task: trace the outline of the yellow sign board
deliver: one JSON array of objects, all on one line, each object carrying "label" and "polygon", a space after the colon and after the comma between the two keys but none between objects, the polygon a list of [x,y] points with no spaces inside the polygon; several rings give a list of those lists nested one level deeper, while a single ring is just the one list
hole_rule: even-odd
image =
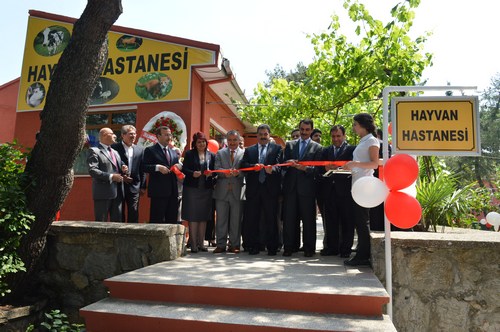
[{"label": "yellow sign board", "polygon": [[[131,35],[109,31],[108,36],[108,58],[104,69],[90,100],[90,105],[109,105],[158,101],[189,100],[190,94],[191,66],[196,65],[215,65],[216,51],[156,40],[135,35]],[[43,109],[51,78],[62,52],[69,42],[73,28],[73,24],[29,16],[28,27],[18,99],[17,111],[27,111]]]},{"label": "yellow sign board", "polygon": [[393,148],[397,152],[418,155],[462,155],[475,156],[480,154],[479,118],[477,97],[397,97],[392,99],[392,118]]}]

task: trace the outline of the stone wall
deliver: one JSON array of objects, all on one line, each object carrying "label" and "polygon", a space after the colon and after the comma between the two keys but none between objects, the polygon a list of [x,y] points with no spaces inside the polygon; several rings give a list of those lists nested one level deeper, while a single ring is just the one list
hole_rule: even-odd
[{"label": "stone wall", "polygon": [[[393,321],[398,331],[424,332],[433,331],[500,331],[500,233],[476,230],[446,228],[443,233],[425,232],[392,232],[391,238],[393,279]],[[374,272],[385,285],[384,233],[372,233],[372,255]]]},{"label": "stone wall", "polygon": [[63,310],[71,316],[76,316],[79,308],[95,302],[108,296],[108,292],[102,281],[113,276],[164,261],[173,260],[184,254],[185,227],[180,225],[146,224],[132,224],[101,222],[74,222],[64,221],[53,223],[49,231],[47,247],[47,258],[45,266],[39,275],[41,291],[48,296],[50,301],[49,305]]}]

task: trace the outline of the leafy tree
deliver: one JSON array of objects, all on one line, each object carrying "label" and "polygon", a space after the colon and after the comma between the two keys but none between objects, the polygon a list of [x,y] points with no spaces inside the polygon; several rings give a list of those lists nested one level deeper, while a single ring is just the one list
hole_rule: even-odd
[{"label": "leafy tree", "polygon": [[259,84],[254,91],[255,96],[248,105],[241,105],[242,117],[253,124],[268,123],[273,128],[273,132],[284,137],[288,135],[290,129],[296,127],[300,119],[307,117],[315,119],[315,126],[327,132],[332,124],[342,124],[348,127],[352,124],[351,115],[362,111],[369,112],[377,118],[382,109],[381,93],[384,87],[390,85],[417,85],[424,69],[431,64],[431,55],[422,51],[427,36],[421,36],[413,40],[409,35],[414,16],[413,9],[419,5],[419,0],[402,1],[391,9],[392,20],[386,24],[372,17],[363,4],[356,1],[344,0],[344,6],[350,18],[356,25],[355,31],[358,40],[353,42],[340,32],[339,16],[334,15],[327,31],[320,34],[309,36],[316,56],[308,67],[303,79],[299,81],[288,79],[280,71],[275,75],[268,75],[274,80],[265,84]]},{"label": "leafy tree", "polygon": [[121,0],[88,0],[87,5],[79,20],[75,22],[71,40],[61,56],[52,78],[44,109],[40,114],[41,126],[37,141],[28,160],[25,172],[36,184],[26,191],[28,208],[36,218],[28,233],[22,238],[18,252],[26,268],[26,273],[17,273],[7,281],[12,291],[11,296],[2,300],[21,299],[28,288],[27,284],[35,269],[46,243],[46,236],[50,225],[72,187],[73,181],[73,165],[84,143],[85,119],[89,104],[89,100],[107,59],[107,33],[122,12]]},{"label": "leafy tree", "polygon": [[266,75],[268,76],[268,80],[264,84],[268,89],[272,84],[275,79],[284,79],[288,82],[305,82],[307,78],[307,67],[301,62],[299,62],[294,70],[290,71],[287,73],[281,65],[277,64],[275,68],[271,71],[266,71]]}]

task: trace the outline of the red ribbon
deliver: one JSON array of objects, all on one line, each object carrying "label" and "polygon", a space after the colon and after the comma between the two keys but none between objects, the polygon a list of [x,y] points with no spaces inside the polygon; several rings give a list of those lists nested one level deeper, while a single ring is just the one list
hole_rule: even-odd
[{"label": "red ribbon", "polygon": [[[299,161],[296,163],[305,166],[324,166],[331,165],[341,167],[349,161]],[[236,169],[238,171],[259,171],[263,168],[266,168],[276,166],[282,167],[294,165],[290,162],[288,163],[284,163],[272,165],[268,165],[262,166],[258,165],[251,167]],[[222,169],[220,170],[208,170],[204,171],[204,176],[212,173],[229,173],[235,170],[227,169]]]},{"label": "red ribbon", "polygon": [[175,165],[174,165],[170,167],[170,169],[176,176],[179,180],[183,180],[185,178],[185,174],[180,171],[179,168]]}]

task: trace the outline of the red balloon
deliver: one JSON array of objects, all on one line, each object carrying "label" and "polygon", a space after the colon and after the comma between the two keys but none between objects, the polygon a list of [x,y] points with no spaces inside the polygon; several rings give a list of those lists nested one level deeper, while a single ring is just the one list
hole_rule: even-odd
[{"label": "red balloon", "polygon": [[389,159],[386,163],[384,167],[384,180],[386,184],[390,191],[395,191],[403,189],[411,185],[417,179],[419,171],[418,164],[414,158],[406,154],[398,154]]},{"label": "red balloon", "polygon": [[392,123],[391,121],[388,125],[388,132],[391,136],[392,134]]},{"label": "red balloon", "polygon": [[420,221],[422,213],[421,207],[418,201],[413,197],[405,193],[396,191],[397,192],[390,192],[385,202],[385,213],[390,222],[395,226],[404,229],[411,228],[416,225]]},{"label": "red balloon", "polygon": [[218,142],[214,139],[210,139],[209,141],[208,139],[208,150],[212,152],[213,153],[217,153],[218,149],[219,151],[219,146]]}]

